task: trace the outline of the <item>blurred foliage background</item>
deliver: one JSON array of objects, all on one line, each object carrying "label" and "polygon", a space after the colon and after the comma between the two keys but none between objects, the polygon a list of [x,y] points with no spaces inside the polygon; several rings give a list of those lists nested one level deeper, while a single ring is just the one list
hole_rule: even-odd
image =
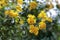
[{"label": "blurred foliage background", "polygon": [[[57,5],[56,3],[56,7],[57,9],[56,10],[54,9],[52,12],[53,14],[53,11],[58,11],[57,12],[56,14],[57,14],[55,18],[55,15],[51,16],[52,14],[51,15],[49,10],[53,9],[55,6],[53,5],[51,0],[47,1],[49,0],[45,0],[44,2],[40,2],[36,0],[28,0],[26,3],[26,0],[0,0],[0,40],[60,40],[60,4],[58,4],[57,0],[56,1]],[[50,15],[50,18],[47,13],[48,11]],[[51,4],[48,4],[49,3]]]}]

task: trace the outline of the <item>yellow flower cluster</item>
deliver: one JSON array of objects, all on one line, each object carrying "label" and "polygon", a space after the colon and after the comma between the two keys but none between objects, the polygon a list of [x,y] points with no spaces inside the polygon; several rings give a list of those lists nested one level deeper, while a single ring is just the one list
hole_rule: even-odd
[{"label": "yellow flower cluster", "polygon": [[36,20],[34,15],[29,14],[28,17],[28,18],[27,20],[28,24],[32,24],[36,23]]},{"label": "yellow flower cluster", "polygon": [[41,21],[39,22],[37,27],[33,25],[35,24],[33,23],[36,23],[36,18],[35,20],[36,17],[35,16],[30,14],[29,13],[28,18],[27,21],[29,25],[30,23],[30,28],[29,32],[34,34],[37,35],[38,35],[38,30],[44,30],[42,29],[46,30],[46,25],[45,21],[52,22],[52,20],[49,16],[48,18],[45,12],[46,11],[41,11],[41,12],[42,13],[38,14],[38,18],[41,18]]},{"label": "yellow flower cluster", "polygon": [[35,25],[30,25],[30,29],[29,32],[34,34],[37,35],[38,35],[38,32],[39,28],[34,26]]},{"label": "yellow flower cluster", "polygon": [[18,12],[16,12],[13,10],[7,10],[6,12],[5,10],[5,15],[8,15],[9,17],[13,17],[13,18],[18,16]]},{"label": "yellow flower cluster", "polygon": [[46,11],[42,11],[38,14],[38,18],[42,18],[42,21],[47,21],[52,22],[52,18],[48,17],[45,12]]},{"label": "yellow flower cluster", "polygon": [[33,2],[30,2],[30,6],[29,9],[32,10],[30,9],[35,9],[37,6],[37,4],[34,0]]},{"label": "yellow flower cluster", "polygon": [[[36,21],[36,17],[35,16],[31,14],[28,14],[28,18],[27,21],[29,25],[30,29],[29,28],[29,32],[35,34],[33,35],[38,35],[39,32],[37,31],[41,30],[46,29],[46,25],[45,21],[53,22],[52,21],[52,20],[49,16],[48,18],[45,12],[46,11],[41,11],[38,15],[37,17],[40,18],[41,18],[41,22],[38,22],[38,26],[35,26]],[[21,5],[18,5],[15,7],[16,11],[14,10],[7,10],[5,11],[5,15],[11,17],[11,18],[15,18],[19,16],[18,12],[19,12],[23,11],[21,7],[19,6]],[[33,1],[31,3],[30,1],[29,8],[30,10],[35,9],[37,6],[37,2]],[[0,0],[0,9],[3,7],[1,5],[5,6],[6,4],[6,0]],[[19,21],[19,22],[21,25],[25,22],[24,21],[23,19],[20,19],[20,21],[18,20],[17,19],[16,22],[17,24],[18,22]],[[17,4],[23,4],[23,0],[17,0]]]}]

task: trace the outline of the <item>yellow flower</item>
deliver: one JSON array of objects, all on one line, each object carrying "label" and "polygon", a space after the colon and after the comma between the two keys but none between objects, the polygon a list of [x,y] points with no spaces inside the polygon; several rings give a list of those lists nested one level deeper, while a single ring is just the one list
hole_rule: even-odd
[{"label": "yellow flower", "polygon": [[34,15],[29,14],[28,17],[28,18],[27,20],[28,24],[32,24],[36,23],[36,20]]},{"label": "yellow flower", "polygon": [[42,21],[39,23],[39,27],[41,29],[39,30],[46,29],[46,23]]},{"label": "yellow flower", "polygon": [[36,23],[36,19],[30,18],[27,19],[28,24],[32,24]]},{"label": "yellow flower", "polygon": [[28,14],[28,18],[35,18],[35,16],[30,14]]},{"label": "yellow flower", "polygon": [[18,16],[18,12],[14,12],[13,15],[13,17],[17,17]]},{"label": "yellow flower", "polygon": [[37,7],[37,3],[34,1],[32,2],[30,2],[30,8],[28,9],[32,10],[30,9],[35,9]]},{"label": "yellow flower", "polygon": [[17,17],[18,16],[18,12],[14,12],[14,10],[7,10],[6,12],[5,10],[5,15],[8,15],[10,17]]},{"label": "yellow flower", "polygon": [[19,4],[23,4],[23,0],[17,0],[18,5]]},{"label": "yellow flower", "polygon": [[34,34],[37,35],[38,35],[38,32],[39,28],[38,27],[34,27],[34,25],[30,25],[30,29],[29,32]]},{"label": "yellow flower", "polygon": [[17,7],[16,5],[16,9],[18,12],[22,12],[22,8],[18,5]]},{"label": "yellow flower", "polygon": [[14,11],[15,10],[9,10],[9,16],[12,17],[13,17]]},{"label": "yellow flower", "polygon": [[50,22],[52,22],[52,18],[48,17],[46,20]]},{"label": "yellow flower", "polygon": [[44,11],[40,11],[42,12],[38,14],[38,18],[42,18],[46,19],[47,16],[45,12]]},{"label": "yellow flower", "polygon": [[9,16],[12,17],[17,17],[18,16],[18,12],[14,12],[14,10],[10,10]]},{"label": "yellow flower", "polygon": [[24,24],[24,20],[22,19],[21,18],[19,22],[21,25]]}]

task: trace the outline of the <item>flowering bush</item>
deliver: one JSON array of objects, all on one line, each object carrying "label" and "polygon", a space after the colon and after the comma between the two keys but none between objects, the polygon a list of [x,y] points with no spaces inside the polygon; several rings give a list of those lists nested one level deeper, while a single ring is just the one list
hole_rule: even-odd
[{"label": "flowering bush", "polygon": [[46,40],[44,39],[49,40],[53,40],[51,38],[53,37],[54,40],[53,32],[52,27],[53,29],[53,24],[52,26],[53,21],[52,18],[48,17],[45,10],[45,7],[41,8],[38,2],[36,1],[31,1],[33,2],[29,1],[29,3],[27,3],[22,0],[11,0],[13,1],[5,0],[0,0],[0,36],[1,40],[43,40],[41,39]]}]

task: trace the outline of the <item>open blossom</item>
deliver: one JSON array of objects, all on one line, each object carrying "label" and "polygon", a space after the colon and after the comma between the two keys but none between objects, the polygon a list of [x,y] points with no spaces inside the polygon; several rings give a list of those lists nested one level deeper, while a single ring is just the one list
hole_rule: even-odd
[{"label": "open blossom", "polygon": [[40,30],[45,29],[46,29],[46,23],[42,21],[39,23],[39,28]]},{"label": "open blossom", "polygon": [[30,8],[28,9],[32,10],[30,9],[35,9],[37,7],[37,3],[34,1],[32,2],[30,2]]},{"label": "open blossom", "polygon": [[30,18],[27,19],[28,24],[32,24],[36,23],[36,19]]},{"label": "open blossom", "polygon": [[42,11],[38,14],[38,18],[44,18],[44,20],[47,16],[45,12],[43,11]]},{"label": "open blossom", "polygon": [[34,34],[37,35],[38,35],[38,32],[39,28],[34,26],[35,25],[30,25],[30,29],[29,32]]},{"label": "open blossom", "polygon": [[35,24],[36,22],[35,16],[33,15],[28,15],[28,19],[27,20],[28,24]]},{"label": "open blossom", "polygon": [[42,21],[47,21],[52,22],[52,18],[48,17],[44,11],[42,11],[38,14],[38,18],[42,18],[41,22]]}]

